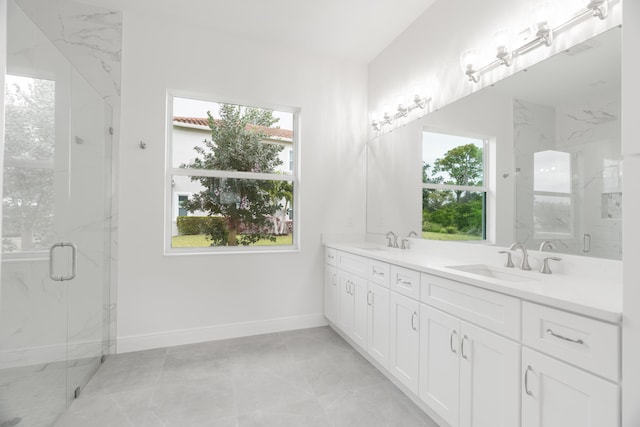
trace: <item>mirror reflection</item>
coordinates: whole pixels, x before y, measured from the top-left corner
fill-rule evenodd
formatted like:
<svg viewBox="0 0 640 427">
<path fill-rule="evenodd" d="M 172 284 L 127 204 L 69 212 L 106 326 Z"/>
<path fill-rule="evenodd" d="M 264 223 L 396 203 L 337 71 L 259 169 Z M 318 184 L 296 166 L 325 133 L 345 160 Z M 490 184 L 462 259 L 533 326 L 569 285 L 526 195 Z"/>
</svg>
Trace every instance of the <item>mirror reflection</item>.
<svg viewBox="0 0 640 427">
<path fill-rule="evenodd" d="M 554 252 L 621 260 L 622 163 L 620 129 L 621 92 L 620 85 L 620 29 L 615 28 L 426 116 L 370 141 L 368 147 L 367 232 L 384 233 L 390 230 L 404 235 L 412 230 L 421 230 L 424 238 L 446 240 L 465 240 L 507 246 L 516 241 L 522 242 L 530 249 L 537 250 L 545 243 Z M 480 157 L 483 163 L 481 173 L 478 167 Z"/>
</svg>

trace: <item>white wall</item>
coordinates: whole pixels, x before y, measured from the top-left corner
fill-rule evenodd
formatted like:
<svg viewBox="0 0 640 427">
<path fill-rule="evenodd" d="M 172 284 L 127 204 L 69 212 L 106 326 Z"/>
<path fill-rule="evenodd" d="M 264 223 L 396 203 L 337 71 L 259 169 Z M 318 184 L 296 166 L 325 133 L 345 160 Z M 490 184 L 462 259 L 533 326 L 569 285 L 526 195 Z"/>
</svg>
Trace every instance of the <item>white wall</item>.
<svg viewBox="0 0 640 427">
<path fill-rule="evenodd" d="M 623 189 L 623 255 L 624 299 L 622 375 L 623 381 L 623 427 L 637 427 L 640 423 L 640 365 L 640 284 L 640 246 L 640 193 L 637 188 L 640 181 L 640 121 L 637 116 L 640 110 L 638 103 L 640 95 L 640 57 L 640 2 L 633 0 L 624 0 L 623 42 L 622 53 L 623 57 L 622 82 L 622 130 L 624 174 Z"/>
<path fill-rule="evenodd" d="M 119 162 L 118 338 L 119 352 L 279 329 L 323 324 L 321 232 L 364 233 L 365 204 L 366 68 L 365 64 L 343 63 L 224 36 L 205 28 L 157 21 L 124 9 L 122 105 L 122 128 Z M 164 169 L 166 118 L 166 93 L 168 89 L 252 105 L 268 107 L 297 107 L 301 109 L 300 152 L 301 251 L 292 253 L 163 256 L 164 204 Z M 139 149 L 140 140 L 147 142 L 147 150 Z"/>
<path fill-rule="evenodd" d="M 7 4 L 6 0 L 0 0 L 0 70 L 2 71 L 0 74 L 0 87 L 5 87 L 6 62 L 7 30 Z M 4 136 L 4 118 L 5 114 L 4 107 L 4 94 L 0 103 L 0 131 Z M 0 142 L 0 165 L 4 165 L 4 137 Z M 3 188 L 3 177 L 0 175 L 0 188 Z M 0 221 L 0 235 L 2 235 L 2 221 Z M 0 304 L 2 301 L 2 292 L 0 286 Z M 0 206 L 0 218 L 2 214 L 2 206 Z M 0 265 L 0 275 L 1 273 L 1 263 Z"/>
</svg>

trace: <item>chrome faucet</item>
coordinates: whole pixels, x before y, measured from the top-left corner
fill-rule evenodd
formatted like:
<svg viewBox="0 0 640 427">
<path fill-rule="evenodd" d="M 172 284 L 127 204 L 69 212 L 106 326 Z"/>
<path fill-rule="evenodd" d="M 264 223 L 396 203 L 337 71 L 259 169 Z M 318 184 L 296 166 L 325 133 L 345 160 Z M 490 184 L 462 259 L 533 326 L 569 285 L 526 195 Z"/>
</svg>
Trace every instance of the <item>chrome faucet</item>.
<svg viewBox="0 0 640 427">
<path fill-rule="evenodd" d="M 523 254 L 522 260 L 520 264 L 520 269 L 523 270 L 531 270 L 531 268 L 528 261 L 528 254 L 525 245 L 519 242 L 514 242 L 510 247 L 509 249 L 512 250 L 521 249 Z"/>
<path fill-rule="evenodd" d="M 552 250 L 555 249 L 555 245 L 550 241 L 543 241 L 540 246 L 539 249 L 540 252 L 544 251 L 546 249 Z"/>
<path fill-rule="evenodd" d="M 409 238 L 414 237 L 418 237 L 418 234 L 414 231 L 410 231 L 407 236 L 408 237 L 402 238 L 401 243 L 401 249 L 410 249 L 410 243 Z"/>
<path fill-rule="evenodd" d="M 398 248 L 397 237 L 397 235 L 391 231 L 389 231 L 386 235 L 386 237 L 388 241 L 388 247 Z"/>
</svg>

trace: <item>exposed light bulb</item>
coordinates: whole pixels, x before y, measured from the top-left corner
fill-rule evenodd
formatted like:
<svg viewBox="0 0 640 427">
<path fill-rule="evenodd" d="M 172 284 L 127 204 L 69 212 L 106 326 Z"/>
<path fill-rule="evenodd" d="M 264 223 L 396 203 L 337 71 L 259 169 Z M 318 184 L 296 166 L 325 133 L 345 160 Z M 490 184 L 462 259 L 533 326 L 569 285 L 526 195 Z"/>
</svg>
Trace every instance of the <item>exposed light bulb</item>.
<svg viewBox="0 0 640 427">
<path fill-rule="evenodd" d="M 494 33 L 494 42 L 497 50 L 496 54 L 496 58 L 503 64 L 507 66 L 512 66 L 513 56 L 511 48 L 511 44 L 513 39 L 512 32 L 508 29 L 502 29 Z"/>
<path fill-rule="evenodd" d="M 479 80 L 478 75 L 477 64 L 478 52 L 474 49 L 468 49 L 461 54 L 460 61 L 463 72 L 468 76 L 469 80 L 477 83 Z"/>
</svg>

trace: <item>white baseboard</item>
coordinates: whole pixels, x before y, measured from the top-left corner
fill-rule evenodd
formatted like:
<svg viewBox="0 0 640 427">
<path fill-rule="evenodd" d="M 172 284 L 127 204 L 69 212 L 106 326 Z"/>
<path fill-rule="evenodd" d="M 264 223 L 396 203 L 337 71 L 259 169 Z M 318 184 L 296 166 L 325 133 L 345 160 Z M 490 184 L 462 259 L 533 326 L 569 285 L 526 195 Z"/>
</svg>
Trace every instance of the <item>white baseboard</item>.
<svg viewBox="0 0 640 427">
<path fill-rule="evenodd" d="M 116 353 L 123 353 L 189 344 L 248 336 L 292 330 L 324 326 L 329 325 L 322 314 L 307 315 L 230 324 L 218 325 L 192 329 L 176 330 L 152 334 L 134 335 L 119 337 L 117 341 Z"/>
</svg>

